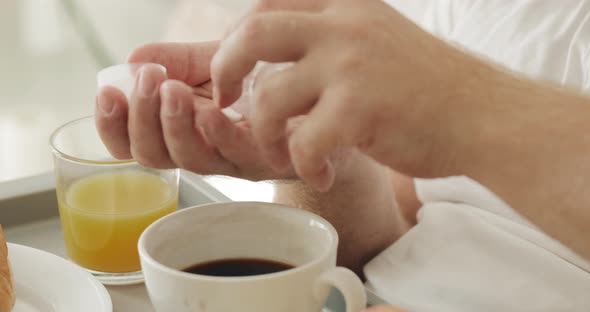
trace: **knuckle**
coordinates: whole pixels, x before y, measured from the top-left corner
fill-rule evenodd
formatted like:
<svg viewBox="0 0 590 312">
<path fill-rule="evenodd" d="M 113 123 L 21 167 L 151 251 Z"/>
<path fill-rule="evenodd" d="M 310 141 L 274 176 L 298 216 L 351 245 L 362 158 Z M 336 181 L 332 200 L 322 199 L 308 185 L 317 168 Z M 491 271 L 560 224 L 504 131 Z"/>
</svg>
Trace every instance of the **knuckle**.
<svg viewBox="0 0 590 312">
<path fill-rule="evenodd" d="M 353 51 L 342 53 L 342 54 L 338 59 L 336 64 L 337 64 L 340 73 L 346 76 L 354 77 L 354 75 L 358 73 L 363 64 L 363 59 L 360 54 Z"/>
<path fill-rule="evenodd" d="M 242 30 L 244 38 L 243 39 L 247 42 L 253 42 L 265 31 L 266 25 L 263 17 L 259 14 L 255 14 L 246 18 L 242 25 Z"/>
</svg>

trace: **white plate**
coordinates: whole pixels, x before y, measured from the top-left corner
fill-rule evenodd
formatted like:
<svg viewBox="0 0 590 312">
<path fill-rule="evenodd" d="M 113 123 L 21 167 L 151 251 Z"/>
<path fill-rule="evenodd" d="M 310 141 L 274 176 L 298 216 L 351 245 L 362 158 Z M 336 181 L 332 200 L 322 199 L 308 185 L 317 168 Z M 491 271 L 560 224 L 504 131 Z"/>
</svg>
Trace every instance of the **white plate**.
<svg viewBox="0 0 590 312">
<path fill-rule="evenodd" d="M 13 312 L 112 312 L 112 305 L 110 297 L 104 286 L 97 281 L 93 276 L 76 265 L 62 258 L 44 251 L 16 244 L 8 243 L 9 260 L 13 270 L 17 300 Z"/>
</svg>

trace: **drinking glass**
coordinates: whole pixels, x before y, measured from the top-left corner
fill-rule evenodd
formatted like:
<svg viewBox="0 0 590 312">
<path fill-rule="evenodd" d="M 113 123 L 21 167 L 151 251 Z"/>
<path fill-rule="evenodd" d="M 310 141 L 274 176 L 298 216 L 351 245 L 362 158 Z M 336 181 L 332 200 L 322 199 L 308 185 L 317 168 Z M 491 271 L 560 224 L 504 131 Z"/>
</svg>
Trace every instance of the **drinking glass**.
<svg viewBox="0 0 590 312">
<path fill-rule="evenodd" d="M 57 196 L 62 228 L 67 254 L 72 261 L 86 269 L 104 284 L 131 284 L 143 281 L 137 247 L 138 240 L 142 232 L 153 222 L 177 209 L 179 174 L 178 169 L 160 170 L 145 168 L 133 160 L 119 160 L 112 157 L 102 142 L 95 126 L 93 115 L 69 122 L 57 129 L 52 135 L 50 141 L 53 152 Z"/>
</svg>

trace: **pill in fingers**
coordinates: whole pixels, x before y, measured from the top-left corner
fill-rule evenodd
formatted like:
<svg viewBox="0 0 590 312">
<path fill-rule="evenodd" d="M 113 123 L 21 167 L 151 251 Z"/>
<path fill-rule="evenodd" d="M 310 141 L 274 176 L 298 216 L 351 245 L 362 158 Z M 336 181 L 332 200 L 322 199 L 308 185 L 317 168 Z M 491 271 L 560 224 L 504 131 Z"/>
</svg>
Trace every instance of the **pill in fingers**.
<svg viewBox="0 0 590 312">
<path fill-rule="evenodd" d="M 120 90 L 124 94 L 127 99 L 130 99 L 134 88 L 136 77 L 143 67 L 152 67 L 166 74 L 167 71 L 165 67 L 161 65 L 153 63 L 129 63 L 127 64 L 120 64 L 108 67 L 101 70 L 97 73 L 97 79 L 98 87 L 110 86 Z"/>
<path fill-rule="evenodd" d="M 235 122 L 239 121 L 243 119 L 243 115 L 239 113 L 230 107 L 227 107 L 221 110 L 222 112 L 230 121 Z"/>
</svg>

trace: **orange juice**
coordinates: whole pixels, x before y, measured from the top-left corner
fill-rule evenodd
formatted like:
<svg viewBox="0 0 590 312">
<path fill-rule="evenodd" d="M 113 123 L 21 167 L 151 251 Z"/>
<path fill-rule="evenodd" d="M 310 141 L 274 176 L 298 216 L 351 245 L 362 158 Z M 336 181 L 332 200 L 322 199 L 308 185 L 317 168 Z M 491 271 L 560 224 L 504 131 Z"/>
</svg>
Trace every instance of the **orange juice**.
<svg viewBox="0 0 590 312">
<path fill-rule="evenodd" d="M 145 228 L 159 218 L 176 210 L 177 206 L 177 193 L 172 191 L 170 186 L 158 176 L 136 171 L 123 171 L 123 172 L 99 174 L 81 179 L 72 184 L 64 193 L 58 190 L 58 194 L 66 194 L 58 197 L 58 201 L 65 243 L 69 257 L 78 264 L 88 269 L 103 272 L 118 273 L 138 271 L 140 267 L 137 245 L 139 237 Z"/>
</svg>

